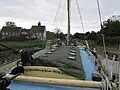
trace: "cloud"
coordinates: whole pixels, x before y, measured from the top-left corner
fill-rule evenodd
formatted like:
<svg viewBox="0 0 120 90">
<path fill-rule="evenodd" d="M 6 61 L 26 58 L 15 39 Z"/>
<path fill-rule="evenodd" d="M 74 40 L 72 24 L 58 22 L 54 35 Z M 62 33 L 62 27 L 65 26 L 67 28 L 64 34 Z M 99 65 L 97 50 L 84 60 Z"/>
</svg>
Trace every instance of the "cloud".
<svg viewBox="0 0 120 90">
<path fill-rule="evenodd" d="M 47 26 L 47 30 L 51 30 L 56 13 L 58 7 L 59 1 L 59 0 L 0 0 L 0 7 L 1 5 L 0 14 L 0 26 L 1 28 L 5 21 L 10 20 L 15 21 L 18 26 L 22 26 L 28 28 L 30 28 L 32 24 L 37 24 L 38 21 L 41 21 L 43 25 L 45 25 Z M 97 1 L 95 0 L 78 0 L 82 16 L 82 18 L 84 23 L 85 31 L 92 31 L 90 30 L 98 31 L 100 28 L 99 18 L 98 14 L 97 5 Z M 118 15 L 120 11 L 120 9 L 119 5 L 120 1 L 118 0 L 99 0 L 101 8 L 102 20 L 104 20 L 109 16 L 117 13 Z M 76 0 L 71 0 L 71 31 L 72 33 L 79 32 L 83 32 L 82 27 L 81 29 L 81 24 L 79 16 L 76 5 Z M 54 27 L 61 26 L 61 28 L 66 34 L 67 30 L 67 9 L 65 5 L 66 5 L 66 0 L 60 0 L 61 5 L 60 4 L 60 9 L 58 13 L 58 14 Z"/>
</svg>

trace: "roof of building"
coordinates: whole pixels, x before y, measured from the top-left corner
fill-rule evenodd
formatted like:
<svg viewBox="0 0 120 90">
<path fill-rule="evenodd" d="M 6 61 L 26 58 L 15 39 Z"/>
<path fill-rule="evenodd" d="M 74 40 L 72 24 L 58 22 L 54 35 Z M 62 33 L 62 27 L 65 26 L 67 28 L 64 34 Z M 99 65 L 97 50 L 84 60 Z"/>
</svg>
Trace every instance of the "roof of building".
<svg viewBox="0 0 120 90">
<path fill-rule="evenodd" d="M 1 32 L 20 32 L 21 28 L 22 27 L 9 27 L 3 26 L 1 30 Z"/>
<path fill-rule="evenodd" d="M 28 32 L 26 33 L 30 32 L 31 29 L 24 29 L 26 28 L 20 30 L 22 31 L 19 32 Z"/>
<path fill-rule="evenodd" d="M 40 33 L 44 33 L 45 29 L 45 26 L 32 26 L 31 28 L 31 32 L 37 33 L 42 32 Z"/>
</svg>

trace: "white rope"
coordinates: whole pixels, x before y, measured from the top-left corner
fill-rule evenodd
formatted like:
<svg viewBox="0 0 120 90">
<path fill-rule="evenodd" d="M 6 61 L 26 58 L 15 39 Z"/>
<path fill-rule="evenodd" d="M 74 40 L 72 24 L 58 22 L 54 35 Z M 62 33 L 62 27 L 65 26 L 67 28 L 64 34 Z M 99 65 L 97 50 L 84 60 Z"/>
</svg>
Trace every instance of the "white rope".
<svg viewBox="0 0 120 90">
<path fill-rule="evenodd" d="M 99 0 L 97 0 L 97 4 L 98 8 L 99 17 L 101 29 L 102 29 L 102 19 L 100 7 Z M 102 34 L 103 43 L 105 55 L 106 58 L 106 48 L 105 45 L 106 47 L 105 42 L 104 35 Z"/>
<path fill-rule="evenodd" d="M 76 3 L 79 15 L 82 27 L 83 31 L 84 33 L 85 31 L 84 26 L 81 13 L 80 8 L 78 4 L 78 0 L 76 0 Z"/>
<path fill-rule="evenodd" d="M 102 26 L 102 19 L 100 7 L 99 0 L 97 0 L 98 12 L 99 14 L 100 26 Z"/>
<path fill-rule="evenodd" d="M 119 57 L 116 62 L 116 82 L 117 84 L 117 80 L 118 70 L 118 65 Z"/>
<path fill-rule="evenodd" d="M 104 35 L 102 33 L 103 45 L 104 49 L 105 57 L 107 56 L 106 53 L 106 48 Z"/>
<path fill-rule="evenodd" d="M 104 79 L 102 82 L 102 90 L 106 90 L 106 81 Z"/>
<path fill-rule="evenodd" d="M 110 78 L 112 81 L 113 77 L 112 79 L 113 73 L 113 67 L 114 67 L 115 59 L 116 56 L 114 54 L 113 57 L 112 62 L 113 60 L 112 65 L 113 66 L 112 68 L 111 66 L 111 71 Z"/>
<path fill-rule="evenodd" d="M 51 30 L 52 30 L 56 21 L 58 13 L 59 13 L 59 11 L 61 4 L 61 0 L 59 0 L 58 8 L 57 9 L 55 17 L 53 23 Z"/>
<path fill-rule="evenodd" d="M 104 35 L 102 34 L 103 43 L 104 51 L 106 59 L 106 66 L 105 64 L 107 71 L 108 69 L 107 62 L 107 58 L 108 58 L 106 54 L 106 48 Z M 102 19 L 100 7 L 99 2 L 99 0 L 97 0 L 97 4 L 98 8 L 99 17 L 101 29 L 102 29 Z M 109 86 L 111 90 L 111 86 L 109 81 L 106 75 L 105 76 L 106 86 L 106 90 L 110 89 L 109 88 Z"/>
<path fill-rule="evenodd" d="M 82 17 L 79 4 L 78 5 L 78 0 L 76 0 L 76 4 L 79 15 L 80 19 L 83 32 L 84 32 L 85 34 L 85 30 Z M 86 39 L 85 42 L 87 46 L 88 50 L 89 48 L 90 50 L 88 42 Z M 85 36 L 85 35 L 84 33 L 84 38 Z"/>
<path fill-rule="evenodd" d="M 118 78 L 117 83 L 118 81 L 118 86 L 120 89 L 120 82 L 119 84 L 120 80 L 120 59 L 118 59 L 117 62 L 117 67 L 118 71 L 117 72 Z M 120 41 L 119 43 L 118 52 L 120 49 Z"/>
<path fill-rule="evenodd" d="M 64 0 L 63 3 L 62 9 L 61 12 L 62 12 L 60 18 L 59 24 L 57 25 L 61 25 L 61 23 L 63 19 L 63 14 L 65 9 L 66 1 Z"/>
</svg>

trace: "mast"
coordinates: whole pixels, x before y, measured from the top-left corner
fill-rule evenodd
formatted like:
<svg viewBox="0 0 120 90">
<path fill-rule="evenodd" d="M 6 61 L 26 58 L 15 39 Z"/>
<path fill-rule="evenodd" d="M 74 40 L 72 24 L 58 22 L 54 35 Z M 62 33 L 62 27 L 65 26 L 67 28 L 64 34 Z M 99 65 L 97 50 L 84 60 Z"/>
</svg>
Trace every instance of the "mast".
<svg viewBox="0 0 120 90">
<path fill-rule="evenodd" d="M 68 27 L 67 30 L 68 28 L 67 39 L 67 45 L 71 44 L 69 43 L 70 39 L 70 0 L 67 0 L 67 7 L 68 15 L 67 13 L 68 21 Z"/>
</svg>

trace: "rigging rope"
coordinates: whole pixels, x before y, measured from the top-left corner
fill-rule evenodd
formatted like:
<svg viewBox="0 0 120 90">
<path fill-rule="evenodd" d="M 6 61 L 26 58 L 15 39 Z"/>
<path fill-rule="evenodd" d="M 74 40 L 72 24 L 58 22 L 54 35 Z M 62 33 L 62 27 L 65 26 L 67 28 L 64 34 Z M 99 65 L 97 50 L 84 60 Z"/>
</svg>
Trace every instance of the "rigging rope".
<svg viewBox="0 0 120 90">
<path fill-rule="evenodd" d="M 99 16 L 100 24 L 101 30 L 102 28 L 102 19 L 100 7 L 99 0 L 97 0 L 97 4 Z M 104 49 L 105 57 L 107 57 L 106 54 L 106 48 L 104 35 L 102 34 L 103 41 Z M 106 61 L 106 63 L 107 63 L 107 62 Z"/>
<path fill-rule="evenodd" d="M 59 24 L 60 25 L 63 19 L 63 13 L 65 9 L 65 7 L 66 1 L 64 0 L 63 5 L 62 11 L 60 12 L 62 12 L 61 15 L 60 19 Z"/>
<path fill-rule="evenodd" d="M 102 19 L 100 7 L 99 0 L 97 0 L 98 12 L 99 14 L 100 26 L 102 30 Z M 102 33 L 103 43 L 104 49 L 105 57 L 107 57 L 106 54 L 106 48 L 104 35 Z M 107 65 L 107 61 L 106 59 L 106 63 Z"/>
<path fill-rule="evenodd" d="M 99 15 L 100 25 L 102 29 L 102 19 L 100 7 L 99 0 L 97 0 L 98 11 Z"/>
<path fill-rule="evenodd" d="M 108 65 L 107 64 L 108 64 L 107 61 L 107 59 L 106 48 L 105 41 L 104 34 L 102 34 L 103 43 L 105 56 L 106 57 L 106 68 L 108 71 Z M 102 19 L 100 7 L 99 0 L 97 0 L 97 4 L 98 8 L 99 17 L 101 29 L 102 29 Z M 107 84 L 106 90 L 108 90 L 109 87 L 110 89 L 110 90 L 112 89 L 108 86 L 110 86 L 110 83 L 108 79 L 106 78 L 105 77 L 106 81 L 106 86 Z"/>
<path fill-rule="evenodd" d="M 55 22 L 57 18 L 57 14 L 58 15 L 61 4 L 61 0 L 59 0 L 58 8 L 57 9 L 55 17 L 53 23 L 51 30 L 53 29 Z"/>
<path fill-rule="evenodd" d="M 77 9 L 79 14 L 80 19 L 83 31 L 85 33 L 85 31 L 83 22 L 81 13 L 80 8 L 78 4 L 78 0 L 76 0 Z M 89 48 L 90 50 L 88 42 L 86 39 L 85 42 L 87 46 L 88 50 Z M 85 36 L 85 35 L 84 33 L 84 38 Z"/>
<path fill-rule="evenodd" d="M 76 0 L 76 3 L 79 15 L 82 27 L 83 31 L 84 33 L 85 31 L 84 26 L 81 13 L 80 8 L 78 4 L 78 0 Z"/>
</svg>

